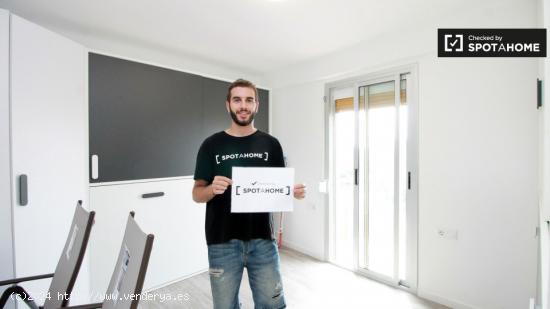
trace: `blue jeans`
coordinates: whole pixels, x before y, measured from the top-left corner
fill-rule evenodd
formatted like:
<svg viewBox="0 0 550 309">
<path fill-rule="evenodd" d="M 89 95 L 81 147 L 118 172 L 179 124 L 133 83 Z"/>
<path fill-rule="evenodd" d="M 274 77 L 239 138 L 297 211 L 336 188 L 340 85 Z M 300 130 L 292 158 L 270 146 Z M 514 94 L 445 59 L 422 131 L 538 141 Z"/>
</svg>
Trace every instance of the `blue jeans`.
<svg viewBox="0 0 550 309">
<path fill-rule="evenodd" d="M 264 239 L 253 239 L 249 241 L 244 241 L 232 238 L 228 243 L 208 245 L 209 271 L 214 307 L 216 309 L 236 309 L 240 308 L 238 296 L 244 267 L 246 267 L 256 309 L 278 309 L 286 307 L 284 297 L 279 265 L 279 256 L 276 241 Z"/>
</svg>

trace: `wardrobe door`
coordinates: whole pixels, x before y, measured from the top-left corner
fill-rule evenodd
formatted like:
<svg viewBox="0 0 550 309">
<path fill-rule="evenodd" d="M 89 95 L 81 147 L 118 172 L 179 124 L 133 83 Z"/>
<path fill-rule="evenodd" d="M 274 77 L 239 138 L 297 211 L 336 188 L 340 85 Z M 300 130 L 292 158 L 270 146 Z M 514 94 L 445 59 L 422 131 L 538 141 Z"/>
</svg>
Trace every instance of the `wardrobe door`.
<svg viewBox="0 0 550 309">
<path fill-rule="evenodd" d="M 144 285 L 145 290 L 161 286 L 173 281 L 193 275 L 208 268 L 208 261 L 207 250 L 204 232 L 205 204 L 197 204 L 192 199 L 193 178 L 158 181 L 120 184 L 103 186 L 99 185 L 90 189 L 90 199 L 96 213 L 96 223 L 90 239 L 91 285 L 93 292 L 102 293 L 106 291 L 112 271 L 117 258 L 120 241 L 124 235 L 125 219 L 130 211 L 135 211 L 135 217 L 142 230 L 155 236 Z"/>
<path fill-rule="evenodd" d="M 21 277 L 48 273 L 52 273 L 62 252 L 77 201 L 82 199 L 87 206 L 87 178 L 86 161 L 87 145 L 86 122 L 86 75 L 87 59 L 84 47 L 72 41 L 16 16 L 11 14 L 11 75 L 12 191 L 14 246 L 16 263 L 15 276 Z M 22 284 L 42 304 L 43 297 L 49 286 L 49 280 L 34 281 Z"/>
<path fill-rule="evenodd" d="M 193 174 L 196 152 L 202 140 L 202 77 L 196 75 L 102 55 L 90 53 L 89 58 L 90 65 L 89 98 L 91 183 L 184 176 Z"/>
<path fill-rule="evenodd" d="M 0 140 L 4 146 L 0 148 L 0 250 L 3 254 L 0 255 L 0 278 L 14 278 L 13 266 L 14 264 L 13 258 L 12 235 L 12 217 L 10 183 L 10 163 L 9 130 L 10 117 L 9 110 L 9 12 L 5 10 L 0 10 Z M 6 308 L 10 309 L 14 308 L 14 301 L 9 301 Z M 0 295 L 8 287 L 4 286 L 0 288 Z"/>
</svg>

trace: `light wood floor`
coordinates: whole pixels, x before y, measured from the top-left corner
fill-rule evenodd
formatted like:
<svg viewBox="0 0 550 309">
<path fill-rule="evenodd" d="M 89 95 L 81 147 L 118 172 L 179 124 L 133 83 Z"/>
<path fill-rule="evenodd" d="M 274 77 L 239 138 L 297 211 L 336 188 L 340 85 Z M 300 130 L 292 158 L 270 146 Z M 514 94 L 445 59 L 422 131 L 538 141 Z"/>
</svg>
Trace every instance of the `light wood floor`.
<svg viewBox="0 0 550 309">
<path fill-rule="evenodd" d="M 401 290 L 393 288 L 340 268 L 328 263 L 317 260 L 297 252 L 284 248 L 280 250 L 281 266 L 285 299 L 289 309 L 331 308 L 408 309 L 434 308 L 443 309 L 447 307 L 428 301 Z M 179 293 L 180 301 L 170 300 L 142 300 L 139 305 L 140 309 L 161 309 L 190 308 L 195 309 L 212 308 L 212 303 L 208 271 L 151 292 L 156 293 L 160 296 L 176 298 Z M 252 296 L 245 269 L 240 291 L 240 299 L 243 309 L 254 308 Z"/>
</svg>

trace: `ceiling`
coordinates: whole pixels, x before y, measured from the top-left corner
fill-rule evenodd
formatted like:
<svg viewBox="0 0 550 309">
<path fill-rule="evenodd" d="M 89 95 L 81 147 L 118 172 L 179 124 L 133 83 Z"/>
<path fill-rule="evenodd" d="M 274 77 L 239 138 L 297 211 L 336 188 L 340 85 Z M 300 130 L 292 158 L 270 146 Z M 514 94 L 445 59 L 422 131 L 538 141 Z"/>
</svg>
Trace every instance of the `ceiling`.
<svg viewBox="0 0 550 309">
<path fill-rule="evenodd" d="M 484 9 L 505 2 L 494 0 L 477 1 L 471 0 L 311 0 L 205 0 L 199 1 L 175 0 L 0 0 L 0 6 L 28 19 L 54 29 L 65 29 L 86 35 L 159 49 L 189 57 L 259 73 L 265 73 L 300 62 L 317 58 L 401 29 L 431 25 L 437 26 L 444 22 L 446 16 L 471 9 Z"/>
</svg>

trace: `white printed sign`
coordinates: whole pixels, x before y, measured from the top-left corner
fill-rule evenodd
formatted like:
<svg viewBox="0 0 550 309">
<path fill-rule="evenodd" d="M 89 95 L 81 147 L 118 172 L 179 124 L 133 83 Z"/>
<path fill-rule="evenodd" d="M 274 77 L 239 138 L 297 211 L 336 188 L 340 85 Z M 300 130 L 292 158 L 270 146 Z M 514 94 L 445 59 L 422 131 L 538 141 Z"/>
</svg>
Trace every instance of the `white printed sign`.
<svg viewBox="0 0 550 309">
<path fill-rule="evenodd" d="M 119 271 L 115 283 L 114 290 L 112 294 L 112 301 L 113 301 L 115 305 L 118 299 L 119 299 L 119 294 L 123 284 L 124 278 L 127 272 L 129 263 L 130 257 L 129 251 L 126 245 L 124 245 L 124 249 L 122 257 L 121 263 L 118 268 Z M 121 297 L 120 297 L 121 300 L 123 298 Z"/>
<path fill-rule="evenodd" d="M 293 211 L 294 168 L 264 167 L 232 167 L 232 174 L 231 199 L 231 213 L 247 213 Z"/>
<path fill-rule="evenodd" d="M 73 229 L 69 243 L 66 250 L 66 256 L 67 260 L 69 260 L 71 255 L 72 248 L 73 248 L 76 237 L 79 230 L 78 225 L 74 225 Z"/>
</svg>

